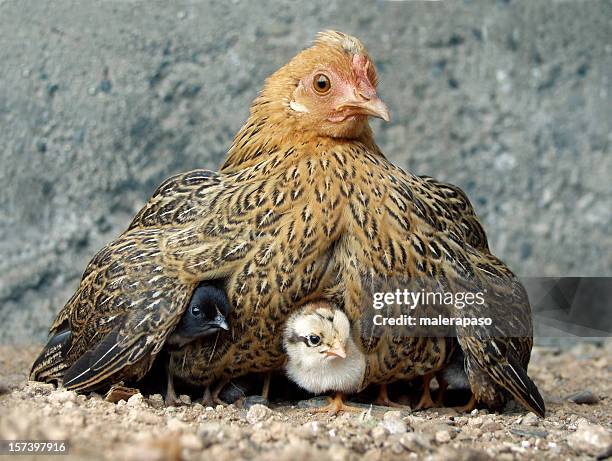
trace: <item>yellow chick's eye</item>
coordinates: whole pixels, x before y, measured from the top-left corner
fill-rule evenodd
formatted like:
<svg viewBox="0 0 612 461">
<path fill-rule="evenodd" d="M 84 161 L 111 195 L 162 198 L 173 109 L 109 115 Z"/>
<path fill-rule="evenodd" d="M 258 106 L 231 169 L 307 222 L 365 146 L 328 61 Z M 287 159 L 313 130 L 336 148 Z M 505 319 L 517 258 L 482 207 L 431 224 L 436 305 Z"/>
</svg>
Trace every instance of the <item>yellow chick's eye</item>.
<svg viewBox="0 0 612 461">
<path fill-rule="evenodd" d="M 331 88 L 331 82 L 328 76 L 322 73 L 318 73 L 320 74 L 316 74 L 313 80 L 313 85 L 316 92 L 321 95 L 325 94 L 329 92 Z"/>
</svg>

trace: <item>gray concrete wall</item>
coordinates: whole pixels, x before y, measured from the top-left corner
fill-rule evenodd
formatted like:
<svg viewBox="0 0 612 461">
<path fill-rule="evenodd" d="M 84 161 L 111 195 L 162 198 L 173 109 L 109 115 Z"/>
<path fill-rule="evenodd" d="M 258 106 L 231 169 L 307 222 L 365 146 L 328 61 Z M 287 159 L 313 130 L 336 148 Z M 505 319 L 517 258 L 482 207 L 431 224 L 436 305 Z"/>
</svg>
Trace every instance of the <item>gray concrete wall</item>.
<svg viewBox="0 0 612 461">
<path fill-rule="evenodd" d="M 265 77 L 306 46 L 320 29 L 337 28 L 360 37 L 368 47 L 380 70 L 380 93 L 393 111 L 392 124 L 374 124 L 380 146 L 394 162 L 419 174 L 431 175 L 463 186 L 481 216 L 495 253 L 521 275 L 612 275 L 612 159 L 610 153 L 610 80 L 612 76 L 612 3 L 608 1 L 387 2 L 317 1 L 292 2 L 200 1 L 181 2 L 0 0 L 0 179 L 2 183 L 0 209 L 0 341 L 43 340 L 50 322 L 75 288 L 87 262 L 101 246 L 120 233 L 155 188 L 168 175 L 198 167 L 217 168 Z"/>
</svg>

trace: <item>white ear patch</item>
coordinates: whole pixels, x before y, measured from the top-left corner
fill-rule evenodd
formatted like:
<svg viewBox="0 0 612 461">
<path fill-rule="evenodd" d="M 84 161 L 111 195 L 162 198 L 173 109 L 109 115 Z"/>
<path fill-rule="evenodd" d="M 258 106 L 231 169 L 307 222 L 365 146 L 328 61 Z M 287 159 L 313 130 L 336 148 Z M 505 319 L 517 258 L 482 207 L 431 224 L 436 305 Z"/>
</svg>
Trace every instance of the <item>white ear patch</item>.
<svg viewBox="0 0 612 461">
<path fill-rule="evenodd" d="M 289 107 L 293 110 L 297 112 L 307 113 L 309 112 L 307 108 L 303 105 L 299 103 L 294 100 L 291 100 L 289 104 Z"/>
</svg>

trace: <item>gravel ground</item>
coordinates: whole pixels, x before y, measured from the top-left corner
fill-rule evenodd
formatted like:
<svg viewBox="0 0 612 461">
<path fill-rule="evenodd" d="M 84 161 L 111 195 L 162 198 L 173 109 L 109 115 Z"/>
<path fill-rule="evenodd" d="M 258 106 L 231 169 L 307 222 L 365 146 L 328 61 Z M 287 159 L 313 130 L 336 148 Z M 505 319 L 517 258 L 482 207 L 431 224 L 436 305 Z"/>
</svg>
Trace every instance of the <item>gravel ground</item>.
<svg viewBox="0 0 612 461">
<path fill-rule="evenodd" d="M 370 407 L 361 414 L 347 413 L 336 416 L 311 412 L 296 403 L 270 406 L 254 405 L 247 410 L 232 405 L 213 408 L 192 403 L 179 407 L 165 407 L 161 395 L 143 396 L 139 394 L 117 404 L 106 402 L 96 395 L 86 396 L 55 389 L 50 385 L 26 382 L 27 370 L 37 351 L 35 347 L 18 349 L 5 347 L 0 349 L 0 439 L 69 439 L 72 459 L 179 460 L 201 460 L 272 459 L 276 461 L 308 458 L 341 460 L 444 459 L 468 460 L 563 459 L 601 459 L 612 455 L 612 379 L 612 340 L 601 346 L 582 343 L 567 351 L 539 348 L 534 350 L 530 373 L 540 387 L 547 404 L 548 416 L 542 420 L 513 406 L 501 415 L 480 410 L 468 415 L 458 414 L 450 408 L 413 412 Z"/>
</svg>

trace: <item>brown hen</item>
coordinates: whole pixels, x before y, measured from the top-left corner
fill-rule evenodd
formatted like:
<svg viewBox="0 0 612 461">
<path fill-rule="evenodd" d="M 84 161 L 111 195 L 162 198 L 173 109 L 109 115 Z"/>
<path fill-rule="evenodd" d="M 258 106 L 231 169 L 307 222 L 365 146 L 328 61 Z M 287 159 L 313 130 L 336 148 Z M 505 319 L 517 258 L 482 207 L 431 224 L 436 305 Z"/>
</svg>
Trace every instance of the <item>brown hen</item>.
<svg viewBox="0 0 612 461">
<path fill-rule="evenodd" d="M 199 281 L 222 280 L 232 306 L 229 331 L 214 342 L 195 342 L 185 347 L 183 357 L 174 357 L 175 375 L 204 386 L 251 372 L 266 372 L 282 366 L 281 331 L 290 313 L 312 299 L 328 299 L 345 308 L 361 348 L 369 355 L 364 384 L 381 384 L 431 373 L 443 367 L 455 338 L 400 335 L 371 328 L 371 309 L 364 297 L 374 279 L 413 281 L 422 277 L 437 280 L 446 290 L 457 291 L 469 286 L 494 287 L 485 309 L 503 319 L 495 334 L 473 326 L 454 328 L 465 357 L 465 366 L 476 400 L 498 407 L 511 395 L 536 413 L 544 414 L 544 402 L 526 372 L 532 343 L 530 309 L 524 290 L 509 269 L 489 252 L 483 231 L 467 198 L 459 189 L 408 173 L 390 163 L 375 144 L 367 119 L 369 115 L 389 120 L 389 112 L 376 93 L 376 68 L 359 40 L 337 32 L 323 32 L 312 45 L 271 76 L 252 105 L 249 119 L 237 135 L 220 173 L 198 170 L 176 176 L 164 182 L 122 235 L 95 256 L 85 271 L 80 287 L 51 326 L 51 340 L 34 365 L 31 379 L 61 380 L 68 389 L 83 390 L 144 375 L 178 321 Z M 455 306 L 448 307 L 449 316 L 467 315 Z M 472 309 L 469 316 L 483 314 Z"/>
</svg>

